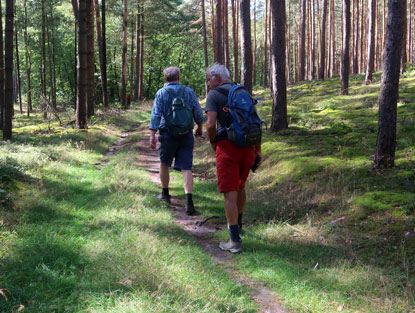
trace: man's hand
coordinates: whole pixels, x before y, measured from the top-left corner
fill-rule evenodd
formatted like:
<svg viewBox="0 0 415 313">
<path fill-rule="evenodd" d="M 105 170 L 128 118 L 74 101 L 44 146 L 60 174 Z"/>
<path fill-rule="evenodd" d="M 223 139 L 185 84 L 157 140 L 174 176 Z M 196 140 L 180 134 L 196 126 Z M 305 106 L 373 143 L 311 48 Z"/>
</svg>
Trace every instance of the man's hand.
<svg viewBox="0 0 415 313">
<path fill-rule="evenodd" d="M 196 131 L 195 132 L 195 136 L 197 137 L 201 137 L 203 133 L 203 129 L 202 124 L 198 124 L 197 127 Z"/>
<path fill-rule="evenodd" d="M 152 130 L 150 130 L 151 134 L 150 132 L 150 147 L 154 150 L 155 150 L 157 146 L 157 142 L 156 135 L 155 137 L 156 132 Z"/>
</svg>

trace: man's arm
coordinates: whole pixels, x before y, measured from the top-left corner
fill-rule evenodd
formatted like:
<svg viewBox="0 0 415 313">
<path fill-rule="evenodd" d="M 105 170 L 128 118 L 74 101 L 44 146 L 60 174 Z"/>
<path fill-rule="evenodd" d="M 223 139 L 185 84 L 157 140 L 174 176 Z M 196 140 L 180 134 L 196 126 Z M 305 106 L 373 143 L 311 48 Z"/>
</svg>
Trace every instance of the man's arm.
<svg viewBox="0 0 415 313">
<path fill-rule="evenodd" d="M 193 104 L 193 116 L 195 121 L 197 125 L 197 130 L 196 128 L 195 134 L 197 137 L 201 137 L 203 133 L 203 112 L 195 94 L 192 89 L 191 96 Z"/>
<path fill-rule="evenodd" d="M 157 145 L 157 141 L 155 136 L 156 132 L 156 130 L 150 129 L 150 147 L 154 150 L 156 149 Z"/>
<path fill-rule="evenodd" d="M 207 121 L 206 125 L 207 133 L 208 138 L 212 146 L 213 150 L 216 150 L 216 144 L 217 146 L 216 139 L 216 126 L 217 116 L 217 112 L 213 111 L 208 111 L 207 114 Z"/>
</svg>

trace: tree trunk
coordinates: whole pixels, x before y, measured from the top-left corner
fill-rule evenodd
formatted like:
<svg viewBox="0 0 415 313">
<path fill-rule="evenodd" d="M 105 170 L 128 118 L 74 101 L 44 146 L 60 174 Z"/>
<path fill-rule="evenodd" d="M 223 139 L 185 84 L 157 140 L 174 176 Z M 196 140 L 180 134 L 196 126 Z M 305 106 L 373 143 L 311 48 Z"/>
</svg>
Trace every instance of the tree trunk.
<svg viewBox="0 0 415 313">
<path fill-rule="evenodd" d="M 350 31 L 350 0 L 343 0 L 343 49 L 342 53 L 341 74 L 341 95 L 348 95 L 349 81 L 349 70 L 350 58 L 349 53 Z"/>
<path fill-rule="evenodd" d="M 223 17 L 223 1 L 226 1 L 224 0 L 217 0 L 216 7 L 216 23 L 215 28 L 216 34 L 215 39 L 216 37 L 216 62 L 222 64 L 224 64 L 223 34 L 223 23 L 222 25 Z"/>
<path fill-rule="evenodd" d="M 134 91 L 134 39 L 135 41 L 133 27 L 135 23 L 134 22 L 130 24 L 132 25 L 131 29 L 131 35 L 130 58 L 130 101 Z M 127 103 L 128 101 L 129 99 L 127 99 Z"/>
<path fill-rule="evenodd" d="M 76 128 L 81 129 L 87 129 L 87 79 L 88 61 L 87 52 L 88 46 L 87 41 L 88 23 L 90 6 L 88 1 L 80 1 L 78 11 L 78 58 L 77 81 L 77 92 L 76 115 Z"/>
<path fill-rule="evenodd" d="M 250 0 L 240 0 L 240 11 L 241 33 L 241 56 L 242 60 L 241 69 L 241 82 L 252 94 L 252 58 L 251 35 L 251 30 L 250 7 Z"/>
<path fill-rule="evenodd" d="M 305 43 L 306 21 L 306 0 L 301 0 L 301 11 L 300 32 L 300 38 L 299 59 L 299 78 L 298 76 L 299 81 L 303 81 L 305 78 Z"/>
<path fill-rule="evenodd" d="M 323 80 L 324 80 L 325 76 L 325 68 L 326 48 L 326 35 L 325 37 L 326 31 L 326 25 L 327 5 L 327 0 L 323 0 L 322 12 L 321 33 L 320 31 L 321 36 L 320 39 L 320 63 L 319 70 L 318 79 Z"/>
<path fill-rule="evenodd" d="M 315 31 L 315 1 L 313 0 L 311 3 L 311 23 L 312 27 L 311 32 L 311 66 L 310 64 L 311 69 L 310 76 L 312 81 L 315 77 L 316 73 L 315 74 L 316 69 L 315 64 L 316 44 Z"/>
<path fill-rule="evenodd" d="M 237 20 L 237 7 L 236 9 L 237 0 L 231 0 L 232 2 L 232 26 L 233 46 L 233 79 L 234 83 L 239 81 L 238 58 L 238 41 Z"/>
<path fill-rule="evenodd" d="M 215 25 L 216 21 L 215 12 L 214 0 L 210 0 L 211 14 L 211 33 L 212 41 L 213 55 L 213 59 L 215 63 L 217 61 L 216 48 L 216 32 Z"/>
<path fill-rule="evenodd" d="M 88 77 L 87 84 L 87 117 L 90 118 L 94 115 L 95 101 L 96 97 L 95 92 L 95 64 L 94 41 L 94 0 L 88 0 L 88 13 L 89 17 L 88 20 L 87 47 L 88 53 L 87 57 L 88 67 L 87 73 Z"/>
<path fill-rule="evenodd" d="M 142 1 L 141 3 L 140 8 L 140 54 L 140 61 L 139 59 L 140 64 L 139 83 L 139 101 L 143 100 L 144 96 L 143 88 L 144 72 L 144 6 Z"/>
<path fill-rule="evenodd" d="M 389 167 L 394 167 L 396 141 L 397 103 L 399 95 L 399 82 L 401 58 L 402 48 L 404 39 L 403 37 L 404 33 L 406 8 L 406 0 L 388 0 L 388 21 L 385 45 L 383 52 L 383 69 L 382 80 L 379 98 L 379 111 L 378 128 L 374 164 L 374 168 Z"/>
<path fill-rule="evenodd" d="M 205 12 L 205 0 L 201 0 L 202 20 L 202 25 L 203 41 L 204 55 L 205 68 L 206 70 L 209 65 L 208 59 L 207 42 L 206 21 Z M 205 77 L 205 95 L 207 99 L 208 89 L 208 84 L 207 77 Z M 232 0 L 232 9 L 234 5 L 234 0 Z M 232 10 L 232 15 L 234 18 L 234 13 Z"/>
<path fill-rule="evenodd" d="M 3 137 L 4 140 L 12 140 L 12 127 L 13 109 L 14 111 L 13 102 L 13 32 L 14 24 L 14 0 L 6 0 L 6 10 L 5 33 L 5 70 L 4 101 L 4 114 Z"/>
<path fill-rule="evenodd" d="M 5 51 L 1 48 L 0 49 L 0 130 L 4 130 L 4 120 L 5 118 L 4 113 L 5 109 L 4 94 L 4 57 L 3 52 Z M 1 0 L 0 1 L 0 47 L 4 47 L 3 46 L 3 32 L 2 11 L 2 7 Z"/>
<path fill-rule="evenodd" d="M 330 34 L 331 38 L 330 41 L 331 45 L 330 50 L 331 50 L 330 67 L 331 68 L 330 77 L 333 77 L 339 71 L 336 71 L 336 56 L 335 33 L 336 33 L 335 29 L 335 25 L 334 4 L 334 0 L 331 0 L 330 11 Z"/>
<path fill-rule="evenodd" d="M 268 23 L 268 4 L 270 0 L 265 0 L 265 5 L 264 24 L 264 61 L 263 59 L 264 67 L 263 72 L 264 78 L 263 83 L 263 87 L 266 88 L 268 87 L 268 54 L 267 56 L 268 50 L 268 44 L 267 39 L 268 41 L 268 36 L 267 32 L 268 28 L 267 21 Z"/>
<path fill-rule="evenodd" d="M 26 73 L 27 97 L 26 101 L 27 103 L 27 116 L 29 116 L 32 111 L 31 87 L 30 75 L 31 71 L 31 63 L 29 54 L 28 43 L 27 22 L 27 0 L 24 0 L 24 12 L 25 16 L 24 21 L 24 29 L 25 51 Z M 1 15 L 1 10 L 0 13 Z"/>
<path fill-rule="evenodd" d="M 229 46 L 229 41 L 228 22 L 228 0 L 222 1 L 223 5 L 223 39 L 224 55 L 224 59 L 225 65 L 229 70 L 230 65 Z"/>
<path fill-rule="evenodd" d="M 256 85 L 257 77 L 256 58 L 257 43 L 256 38 L 256 0 L 254 0 L 254 17 L 253 15 L 254 27 L 253 32 L 254 36 L 253 55 L 253 83 L 254 87 Z"/>
<path fill-rule="evenodd" d="M 272 70 L 273 77 L 271 81 L 273 85 L 272 91 L 273 104 L 272 117 L 271 130 L 275 132 L 281 130 L 288 128 L 287 115 L 287 100 L 286 87 L 285 64 L 285 33 L 286 23 L 285 0 L 272 0 L 270 1 L 272 16 L 272 44 L 271 48 Z"/>
<path fill-rule="evenodd" d="M 128 10 L 128 0 L 123 0 L 123 31 L 122 52 L 122 59 L 121 80 L 121 89 L 120 98 L 121 106 L 125 109 L 127 109 L 126 91 L 127 79 L 127 32 Z"/>
<path fill-rule="evenodd" d="M 403 51 L 402 49 L 401 73 L 403 74 L 405 72 L 406 68 L 406 63 L 408 62 L 406 49 L 407 39 L 407 5 L 405 0 L 404 22 L 404 30 L 402 47 Z"/>
<path fill-rule="evenodd" d="M 375 45 L 375 33 L 376 17 L 375 4 L 375 0 L 370 0 L 369 17 L 368 41 L 367 64 L 365 83 L 367 85 L 371 84 L 372 80 L 373 73 L 374 67 Z"/>
<path fill-rule="evenodd" d="M 17 84 L 19 99 L 19 104 L 20 114 L 23 114 L 22 98 L 21 93 L 21 86 L 20 67 L 19 53 L 18 44 L 18 37 L 16 24 L 14 25 L 15 29 L 15 48 L 16 58 L 17 80 Z"/>
<path fill-rule="evenodd" d="M 107 81 L 107 77 L 106 68 L 104 70 L 104 57 L 103 32 L 101 29 L 101 22 L 99 9 L 98 0 L 95 0 L 96 27 L 97 42 L 99 58 L 99 62 L 100 70 L 102 95 L 103 105 L 106 110 L 109 106 L 108 91 Z M 106 1 L 102 1 L 102 5 L 104 6 Z M 104 10 L 104 8 L 101 9 Z"/>
<path fill-rule="evenodd" d="M 353 74 L 358 74 L 358 57 L 359 29 L 359 18 L 360 14 L 359 7 L 359 0 L 354 0 L 355 6 L 355 32 L 354 43 L 353 62 Z"/>
<path fill-rule="evenodd" d="M 42 44 L 41 42 L 42 50 L 42 61 L 41 76 L 42 94 L 41 93 L 42 100 L 41 98 L 42 103 L 43 117 L 45 120 L 47 117 L 47 105 L 46 101 L 47 97 L 46 86 L 46 21 L 45 4 L 45 0 L 41 1 L 42 23 Z"/>
</svg>

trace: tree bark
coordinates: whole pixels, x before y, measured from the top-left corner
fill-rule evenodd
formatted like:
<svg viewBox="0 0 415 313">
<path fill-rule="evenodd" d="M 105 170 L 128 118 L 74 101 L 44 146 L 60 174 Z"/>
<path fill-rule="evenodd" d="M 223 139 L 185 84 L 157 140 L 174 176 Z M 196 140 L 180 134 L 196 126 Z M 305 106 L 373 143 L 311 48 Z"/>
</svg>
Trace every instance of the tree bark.
<svg viewBox="0 0 415 313">
<path fill-rule="evenodd" d="M 222 64 L 224 64 L 223 33 L 223 23 L 222 25 L 223 17 L 223 1 L 225 0 L 217 0 L 216 7 L 216 23 L 215 28 L 216 34 L 215 39 L 216 37 L 216 62 Z"/>
<path fill-rule="evenodd" d="M 229 70 L 230 65 L 229 46 L 229 41 L 228 22 L 228 0 L 225 0 L 221 3 L 223 3 L 223 41 L 224 55 L 224 59 L 225 65 Z"/>
<path fill-rule="evenodd" d="M 89 13 L 88 15 L 89 9 L 88 1 L 80 1 L 78 11 L 78 58 L 77 81 L 77 92 L 76 115 L 76 128 L 81 129 L 87 129 L 87 72 L 88 68 L 87 47 L 88 17 L 89 19 L 90 17 Z"/>
<path fill-rule="evenodd" d="M 327 0 L 323 0 L 322 13 L 321 31 L 320 34 L 321 34 L 320 41 L 320 63 L 319 70 L 318 79 L 323 80 L 324 80 L 325 76 L 325 69 L 326 49 L 326 25 L 327 5 Z"/>
<path fill-rule="evenodd" d="M 46 21 L 45 4 L 45 0 L 41 1 L 42 24 L 42 44 L 41 42 L 42 50 L 42 61 L 41 76 L 42 94 L 41 93 L 42 100 L 41 98 L 42 103 L 43 117 L 45 120 L 47 117 L 47 102 L 46 81 Z"/>
<path fill-rule="evenodd" d="M 143 100 L 144 96 L 143 88 L 144 72 L 144 7 L 143 2 L 140 2 L 140 54 L 140 61 L 139 59 L 140 64 L 139 83 L 139 101 Z"/>
<path fill-rule="evenodd" d="M 240 0 L 240 11 L 241 33 L 241 56 L 242 60 L 241 71 L 241 82 L 252 94 L 252 57 L 251 34 L 251 30 L 250 7 L 250 0 Z"/>
<path fill-rule="evenodd" d="M 26 79 L 27 93 L 26 97 L 28 98 L 26 100 L 27 104 L 27 116 L 29 116 L 32 111 L 32 107 L 31 86 L 31 82 L 30 78 L 31 70 L 31 63 L 29 53 L 29 49 L 27 27 L 27 0 L 25 0 L 24 3 L 24 12 L 25 16 L 24 21 L 24 29 L 25 51 L 26 73 Z M 1 10 L 0 13 L 1 15 Z"/>
<path fill-rule="evenodd" d="M 406 45 L 407 43 L 407 5 L 405 0 L 404 20 L 404 30 L 402 47 L 403 51 L 402 49 L 401 73 L 403 74 L 406 70 L 406 63 L 408 62 L 407 55 Z"/>
<path fill-rule="evenodd" d="M 257 44 L 256 37 L 256 0 L 254 0 L 254 14 L 253 18 L 254 26 L 253 32 L 254 36 L 253 49 L 253 84 L 255 87 L 257 78 L 256 59 Z"/>
<path fill-rule="evenodd" d="M 374 168 L 389 167 L 394 167 L 396 141 L 397 103 L 399 95 L 399 82 L 401 58 L 405 23 L 406 5 L 406 0 L 388 0 L 388 19 L 385 46 L 383 52 L 383 69 L 382 80 L 379 98 L 379 111 L 378 128 L 374 164 Z"/>
<path fill-rule="evenodd" d="M 4 92 L 4 57 L 3 52 L 5 51 L 1 48 L 0 49 L 0 130 L 4 130 L 4 121 L 5 117 L 4 115 L 5 111 Z M 2 9 L 1 0 L 0 1 L 0 47 L 4 47 L 3 46 L 3 34 Z"/>
<path fill-rule="evenodd" d="M 16 61 L 17 77 L 18 87 L 17 85 L 19 97 L 19 104 L 20 114 L 23 114 L 22 98 L 21 93 L 21 86 L 20 67 L 19 53 L 18 44 L 18 39 L 17 26 L 16 24 L 14 25 L 15 29 L 15 45 Z"/>
<path fill-rule="evenodd" d="M 238 83 L 239 79 L 238 58 L 239 51 L 238 50 L 238 33 L 237 28 L 238 30 L 237 23 L 237 7 L 236 9 L 237 0 L 232 0 L 232 21 L 233 49 L 233 81 Z"/>
<path fill-rule="evenodd" d="M 89 17 L 88 19 L 87 48 L 88 52 L 87 57 L 88 65 L 87 76 L 88 74 L 87 87 L 87 117 L 90 118 L 94 115 L 95 101 L 96 97 L 95 92 L 95 64 L 94 41 L 94 14 L 95 16 L 94 9 L 94 0 L 88 0 L 88 13 Z"/>
<path fill-rule="evenodd" d="M 100 72 L 101 80 L 102 98 L 104 108 L 107 109 L 109 106 L 108 92 L 106 68 L 104 68 L 104 45 L 101 24 L 100 13 L 99 9 L 98 0 L 95 0 L 96 27 L 97 44 L 98 48 L 99 60 Z M 102 1 L 102 5 L 105 6 L 105 1 Z"/>
<path fill-rule="evenodd" d="M 341 95 L 348 95 L 349 81 L 349 74 L 350 58 L 349 54 L 350 34 L 350 0 L 343 0 L 343 49 L 342 53 L 341 74 Z"/>
<path fill-rule="evenodd" d="M 127 33 L 128 11 L 128 0 L 123 0 L 123 31 L 122 54 L 122 58 L 121 81 L 121 91 L 120 95 L 121 105 L 124 109 L 127 109 L 126 91 L 127 83 Z"/>
<path fill-rule="evenodd" d="M 372 79 L 374 67 L 375 45 L 375 31 L 376 19 L 375 0 L 370 0 L 369 15 L 369 22 L 368 37 L 368 48 L 367 57 L 368 55 L 366 73 L 365 84 L 368 85 L 372 83 Z"/>
<path fill-rule="evenodd" d="M 273 77 L 271 81 L 273 85 L 272 91 L 273 105 L 271 130 L 275 132 L 288 128 L 287 115 L 287 100 L 286 87 L 285 64 L 285 39 L 286 17 L 285 0 L 272 0 L 270 1 L 272 16 L 272 44 L 271 48 L 272 70 Z"/>
<path fill-rule="evenodd" d="M 301 10 L 300 31 L 300 38 L 299 59 L 299 81 L 303 81 L 305 78 L 305 53 L 306 49 L 305 46 L 306 24 L 306 0 L 301 0 Z M 325 2 L 328 0 L 324 0 Z"/>
<path fill-rule="evenodd" d="M 355 30 L 353 59 L 353 74 L 358 74 L 358 64 L 359 66 L 358 59 L 358 50 L 359 44 L 358 46 L 359 40 L 359 18 L 360 14 L 359 7 L 359 0 L 353 0 L 355 4 Z"/>
<path fill-rule="evenodd" d="M 268 6 L 269 0 L 265 0 L 265 4 L 264 25 L 264 59 L 263 61 L 264 65 L 263 72 L 264 78 L 263 83 L 263 87 L 266 88 L 268 87 L 268 53 L 268 44 L 267 39 L 268 41 L 268 36 L 267 32 L 268 28 L 267 21 L 268 23 Z"/>
<path fill-rule="evenodd" d="M 208 59 L 207 40 L 206 24 L 205 11 L 205 0 L 201 0 L 202 20 L 202 27 L 203 41 L 204 55 L 205 69 L 207 69 L 209 64 Z M 207 99 L 208 89 L 208 84 L 207 77 L 205 77 L 205 95 Z M 232 0 L 232 7 L 233 9 L 234 1 L 234 0 Z"/>
<path fill-rule="evenodd" d="M 4 97 L 4 114 L 3 137 L 4 140 L 12 140 L 12 132 L 13 104 L 13 44 L 14 12 L 14 0 L 6 0 L 6 10 L 5 33 L 5 74 Z"/>
</svg>

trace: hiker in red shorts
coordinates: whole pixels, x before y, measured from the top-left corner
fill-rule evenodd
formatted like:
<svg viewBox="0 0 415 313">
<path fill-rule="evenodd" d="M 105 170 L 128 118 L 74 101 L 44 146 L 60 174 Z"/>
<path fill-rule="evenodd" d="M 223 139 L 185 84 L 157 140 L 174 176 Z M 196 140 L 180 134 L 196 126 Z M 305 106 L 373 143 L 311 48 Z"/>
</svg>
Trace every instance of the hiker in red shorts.
<svg viewBox="0 0 415 313">
<path fill-rule="evenodd" d="M 207 129 L 207 134 L 213 149 L 216 153 L 216 161 L 218 184 L 219 191 L 224 194 L 225 204 L 225 212 L 230 234 L 230 240 L 227 242 L 220 242 L 219 247 L 223 250 L 229 251 L 233 253 L 238 253 L 242 252 L 242 245 L 240 236 L 240 232 L 242 227 L 242 215 L 246 202 L 245 183 L 256 156 L 259 160 L 258 167 L 262 161 L 261 145 L 260 143 L 253 146 L 245 147 L 236 146 L 232 141 L 228 140 L 226 129 L 227 121 L 230 117 L 226 112 L 226 107 L 228 98 L 227 94 L 234 84 L 230 80 L 228 69 L 223 65 L 219 64 L 215 64 L 206 70 L 209 91 L 206 103 L 207 121 L 206 125 Z"/>
</svg>

